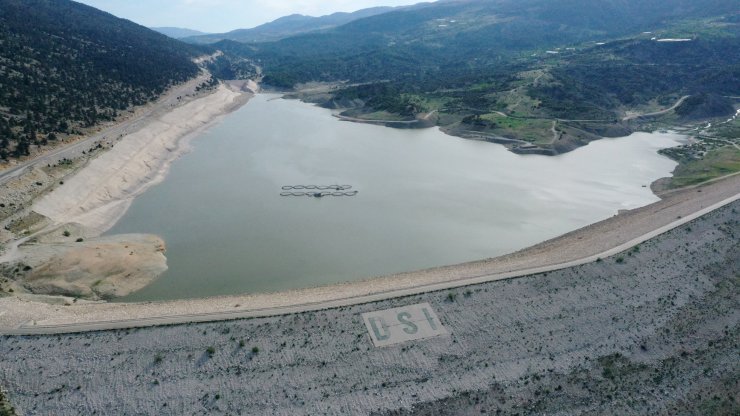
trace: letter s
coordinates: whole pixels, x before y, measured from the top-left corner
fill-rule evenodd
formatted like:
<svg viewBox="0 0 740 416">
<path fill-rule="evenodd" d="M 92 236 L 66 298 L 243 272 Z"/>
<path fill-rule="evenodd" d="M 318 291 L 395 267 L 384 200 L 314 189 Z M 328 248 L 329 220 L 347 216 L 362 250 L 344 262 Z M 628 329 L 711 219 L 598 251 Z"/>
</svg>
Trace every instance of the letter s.
<svg viewBox="0 0 740 416">
<path fill-rule="evenodd" d="M 408 312 L 403 312 L 398 313 L 397 317 L 398 321 L 406 326 L 403 331 L 408 334 L 415 334 L 418 330 L 418 326 L 410 320 L 411 316 Z"/>
</svg>

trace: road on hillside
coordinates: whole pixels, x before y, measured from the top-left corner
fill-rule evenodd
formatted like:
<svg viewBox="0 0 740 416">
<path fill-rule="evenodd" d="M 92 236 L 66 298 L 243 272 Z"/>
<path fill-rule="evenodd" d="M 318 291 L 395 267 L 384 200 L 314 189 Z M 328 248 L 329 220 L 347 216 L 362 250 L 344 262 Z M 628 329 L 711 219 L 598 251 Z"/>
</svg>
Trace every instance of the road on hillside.
<svg viewBox="0 0 740 416">
<path fill-rule="evenodd" d="M 196 88 L 211 76 L 207 73 L 203 73 L 197 77 L 185 83 L 172 88 L 158 100 L 138 110 L 139 114 L 136 114 L 130 118 L 80 140 L 58 147 L 29 160 L 22 162 L 15 166 L 0 172 L 0 185 L 23 174 L 28 169 L 32 167 L 58 163 L 62 159 L 71 159 L 82 151 L 95 146 L 100 142 L 107 140 L 114 140 L 124 135 L 137 131 L 154 117 L 161 115 L 183 102 L 180 98 L 194 93 Z"/>
<path fill-rule="evenodd" d="M 652 117 L 668 113 L 668 112 L 672 111 L 682 104 L 682 103 L 691 96 L 687 95 L 680 98 L 674 105 L 669 108 L 662 110 L 654 112 L 642 114 L 634 114 L 624 117 L 621 121 L 629 121 L 634 119 L 648 117 Z"/>
</svg>

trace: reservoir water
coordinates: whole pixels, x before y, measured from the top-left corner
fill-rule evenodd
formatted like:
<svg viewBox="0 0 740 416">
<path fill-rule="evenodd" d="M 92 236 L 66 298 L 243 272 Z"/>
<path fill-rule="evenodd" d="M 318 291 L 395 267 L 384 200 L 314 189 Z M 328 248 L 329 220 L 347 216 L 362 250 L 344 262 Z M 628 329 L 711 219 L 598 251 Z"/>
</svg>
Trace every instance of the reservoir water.
<svg viewBox="0 0 740 416">
<path fill-rule="evenodd" d="M 677 145 L 682 137 L 671 133 L 639 133 L 623 138 L 601 140 L 558 157 L 513 154 L 500 145 L 450 137 L 437 129 L 403 130 L 338 121 L 329 110 L 262 93 L 192 142 L 194 150 L 174 163 L 166 180 L 135 200 L 129 211 L 109 233 L 154 233 L 166 240 L 169 271 L 148 287 L 121 300 L 126 301 L 158 300 L 273 291 L 309 287 L 486 258 L 508 253 L 615 215 L 619 210 L 640 207 L 659 199 L 648 188 L 652 181 L 669 175 L 676 163 L 658 154 L 656 150 Z M 282 185 L 348 185 L 360 192 L 354 197 L 280 197 Z"/>
</svg>

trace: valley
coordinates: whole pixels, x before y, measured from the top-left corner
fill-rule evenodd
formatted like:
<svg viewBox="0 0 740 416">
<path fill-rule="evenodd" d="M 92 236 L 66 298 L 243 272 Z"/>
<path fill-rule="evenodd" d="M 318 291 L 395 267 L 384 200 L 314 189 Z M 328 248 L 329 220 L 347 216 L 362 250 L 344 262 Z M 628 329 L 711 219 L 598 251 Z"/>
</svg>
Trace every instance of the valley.
<svg viewBox="0 0 740 416">
<path fill-rule="evenodd" d="M 188 2 L 165 8 L 158 2 L 0 0 L 0 415 L 156 414 L 343 415 L 574 414 L 738 415 L 738 277 L 740 273 L 740 9 L 730 0 L 508 0 L 368 1 L 364 10 L 327 2 L 304 3 Z M 229 26 L 238 18 L 255 22 L 255 26 Z"/>
</svg>

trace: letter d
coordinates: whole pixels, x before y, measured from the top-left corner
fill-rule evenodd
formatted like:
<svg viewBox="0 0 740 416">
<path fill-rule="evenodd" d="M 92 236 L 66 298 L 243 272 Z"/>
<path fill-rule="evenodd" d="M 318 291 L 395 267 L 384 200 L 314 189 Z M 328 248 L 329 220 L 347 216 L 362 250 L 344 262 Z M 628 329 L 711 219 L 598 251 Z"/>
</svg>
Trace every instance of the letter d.
<svg viewBox="0 0 740 416">
<path fill-rule="evenodd" d="M 381 341 L 386 340 L 390 338 L 390 333 L 388 330 L 389 326 L 386 324 L 382 318 L 377 318 L 373 317 L 368 319 L 369 322 L 373 330 L 376 340 Z M 380 334 L 380 328 L 376 324 L 376 320 L 379 320 L 384 334 Z"/>
</svg>

